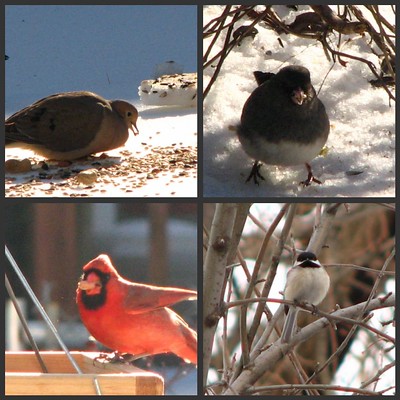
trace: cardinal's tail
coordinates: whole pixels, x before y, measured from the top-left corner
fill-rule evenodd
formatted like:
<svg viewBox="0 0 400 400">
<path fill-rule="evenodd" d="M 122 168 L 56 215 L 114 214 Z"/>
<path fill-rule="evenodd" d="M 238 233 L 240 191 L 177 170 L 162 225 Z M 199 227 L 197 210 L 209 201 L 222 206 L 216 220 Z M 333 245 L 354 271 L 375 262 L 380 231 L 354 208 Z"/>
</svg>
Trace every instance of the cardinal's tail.
<svg viewBox="0 0 400 400">
<path fill-rule="evenodd" d="M 175 354 L 183 359 L 187 362 L 197 365 L 197 333 L 192 329 L 185 324 L 180 327 L 181 328 L 182 340 L 179 341 L 173 351 Z"/>
</svg>

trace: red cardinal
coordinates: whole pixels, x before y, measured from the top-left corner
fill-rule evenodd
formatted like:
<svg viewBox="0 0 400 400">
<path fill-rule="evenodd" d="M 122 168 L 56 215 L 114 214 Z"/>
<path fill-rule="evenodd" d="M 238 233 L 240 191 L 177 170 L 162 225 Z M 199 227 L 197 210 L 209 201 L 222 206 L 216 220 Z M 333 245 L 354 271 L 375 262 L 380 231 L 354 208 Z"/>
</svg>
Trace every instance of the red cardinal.
<svg viewBox="0 0 400 400">
<path fill-rule="evenodd" d="M 188 362 L 197 364 L 197 335 L 179 315 L 167 307 L 179 301 L 197 299 L 197 292 L 185 289 L 157 287 L 132 282 L 121 277 L 113 266 L 109 257 L 103 254 L 94 259 L 83 267 L 84 273 L 78 285 L 76 299 L 82 321 L 88 330 L 96 339 L 107 347 L 122 353 L 129 353 L 138 358 L 163 353 L 173 353 Z"/>
</svg>

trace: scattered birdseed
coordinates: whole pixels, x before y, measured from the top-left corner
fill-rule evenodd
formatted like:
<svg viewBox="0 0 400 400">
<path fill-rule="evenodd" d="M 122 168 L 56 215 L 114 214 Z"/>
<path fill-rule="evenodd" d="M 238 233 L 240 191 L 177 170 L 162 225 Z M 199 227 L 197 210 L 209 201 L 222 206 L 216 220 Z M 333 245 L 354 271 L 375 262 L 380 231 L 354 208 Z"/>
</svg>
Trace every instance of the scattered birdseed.
<svg viewBox="0 0 400 400">
<path fill-rule="evenodd" d="M 135 188 L 145 187 L 150 181 L 162 180 L 165 187 L 168 175 L 173 182 L 173 178 L 197 179 L 197 148 L 193 146 L 183 146 L 179 147 L 175 144 L 164 147 L 148 147 L 146 154 L 139 158 L 132 155 L 132 153 L 124 150 L 119 153 L 124 157 L 89 157 L 85 160 L 74 163 L 67 167 L 64 164 L 61 168 L 57 163 L 45 162 L 35 157 L 31 157 L 32 170 L 18 175 L 6 172 L 6 197 L 17 197 L 52 196 L 81 197 L 94 196 L 108 192 L 104 185 L 112 185 L 122 193 L 131 193 L 135 197 Z M 94 182 L 84 180 L 77 184 L 77 176 L 90 169 L 98 177 Z M 197 193 L 186 193 L 188 197 L 195 197 Z M 156 196 L 161 194 L 158 190 Z M 184 179 L 180 183 L 185 184 Z"/>
</svg>

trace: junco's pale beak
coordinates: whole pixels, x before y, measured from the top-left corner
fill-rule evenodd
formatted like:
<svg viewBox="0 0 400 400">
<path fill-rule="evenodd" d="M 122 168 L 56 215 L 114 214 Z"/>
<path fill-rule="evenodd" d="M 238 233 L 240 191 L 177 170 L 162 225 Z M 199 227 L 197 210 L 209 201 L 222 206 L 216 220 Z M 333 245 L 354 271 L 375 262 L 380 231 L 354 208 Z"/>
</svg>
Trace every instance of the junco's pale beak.
<svg viewBox="0 0 400 400">
<path fill-rule="evenodd" d="M 301 88 L 299 87 L 293 91 L 291 98 L 294 103 L 300 105 L 304 104 L 303 103 L 307 98 L 307 96 Z"/>
</svg>

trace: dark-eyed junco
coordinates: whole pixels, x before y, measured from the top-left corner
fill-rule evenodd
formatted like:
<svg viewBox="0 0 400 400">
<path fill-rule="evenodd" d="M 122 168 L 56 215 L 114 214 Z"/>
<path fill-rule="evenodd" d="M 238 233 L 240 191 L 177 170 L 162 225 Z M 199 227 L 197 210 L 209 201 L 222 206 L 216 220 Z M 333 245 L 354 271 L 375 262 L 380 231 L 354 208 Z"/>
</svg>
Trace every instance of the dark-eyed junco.
<svg viewBox="0 0 400 400">
<path fill-rule="evenodd" d="M 329 289 L 330 281 L 329 275 L 317 259 L 314 253 L 310 252 L 301 252 L 298 257 L 296 264 L 290 269 L 287 275 L 287 280 L 284 292 L 285 300 L 289 300 L 297 302 L 306 302 L 317 306 L 325 297 Z M 282 343 L 287 343 L 292 336 L 296 325 L 297 315 L 299 308 L 294 306 L 289 306 L 286 318 L 281 337 Z"/>
<path fill-rule="evenodd" d="M 260 173 L 260 162 L 272 165 L 290 166 L 305 163 L 308 171 L 308 178 L 300 184 L 307 186 L 313 182 L 322 183 L 313 176 L 309 162 L 317 156 L 327 141 L 330 129 L 329 120 L 323 104 L 318 98 L 310 80 L 310 74 L 307 68 L 295 65 L 291 65 L 281 69 L 277 74 L 256 72 L 254 74 L 259 85 L 250 96 L 243 107 L 241 122 L 237 130 L 239 139 L 245 152 L 255 160 L 252 170 L 247 180 L 253 179 L 258 185 L 258 178 L 264 179 Z"/>
</svg>

